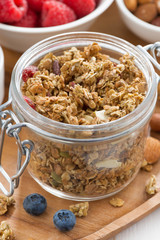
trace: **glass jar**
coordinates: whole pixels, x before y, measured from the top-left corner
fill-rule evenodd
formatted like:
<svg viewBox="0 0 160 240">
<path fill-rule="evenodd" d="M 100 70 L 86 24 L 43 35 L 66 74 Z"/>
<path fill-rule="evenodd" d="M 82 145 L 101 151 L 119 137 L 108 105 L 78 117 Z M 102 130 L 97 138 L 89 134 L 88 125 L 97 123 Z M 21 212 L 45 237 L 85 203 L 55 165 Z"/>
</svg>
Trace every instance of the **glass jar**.
<svg viewBox="0 0 160 240">
<path fill-rule="evenodd" d="M 17 124 L 10 127 L 7 131 L 8 135 L 13 135 L 13 130 L 18 132 L 19 127 L 24 127 L 23 131 L 23 135 L 34 143 L 34 148 L 31 154 L 28 170 L 30 174 L 44 189 L 52 194 L 62 198 L 80 201 L 84 200 L 88 201 L 100 199 L 110 196 L 118 192 L 128 185 L 136 176 L 144 159 L 144 147 L 148 131 L 148 124 L 156 104 L 157 96 L 157 76 L 150 61 L 148 60 L 147 53 L 142 47 L 136 47 L 129 43 L 116 37 L 100 33 L 84 32 L 77 32 L 58 35 L 44 40 L 38 43 L 26 51 L 20 58 L 13 70 L 10 90 L 10 94 L 12 101 L 12 107 L 14 112 L 13 117 Z M 148 87 L 146 96 L 142 103 L 132 112 L 124 117 L 114 121 L 102 124 L 94 125 L 72 125 L 54 121 L 41 115 L 31 108 L 24 100 L 21 91 L 22 73 L 23 69 L 39 60 L 50 51 L 59 56 L 65 50 L 69 49 L 74 46 L 80 49 L 94 42 L 98 43 L 102 47 L 102 52 L 110 56 L 113 61 L 117 62 L 122 55 L 128 53 L 135 58 L 135 64 L 144 74 Z M 19 177 L 23 171 L 19 166 L 20 172 Z M 24 144 L 21 147 L 23 152 Z M 29 157 L 27 157 L 27 162 L 29 161 Z"/>
</svg>

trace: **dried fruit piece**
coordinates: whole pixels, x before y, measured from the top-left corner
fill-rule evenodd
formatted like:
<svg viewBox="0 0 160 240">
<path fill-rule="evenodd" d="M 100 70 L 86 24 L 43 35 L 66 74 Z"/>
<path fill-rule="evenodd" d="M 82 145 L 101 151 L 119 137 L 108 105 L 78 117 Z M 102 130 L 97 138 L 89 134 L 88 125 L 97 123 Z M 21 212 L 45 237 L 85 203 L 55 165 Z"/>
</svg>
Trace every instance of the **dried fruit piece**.
<svg viewBox="0 0 160 240">
<path fill-rule="evenodd" d="M 145 149 L 144 152 L 144 156 L 147 162 L 147 163 L 152 164 L 156 162 L 160 159 L 160 142 L 159 140 L 152 137 L 148 137 L 146 141 Z"/>
<path fill-rule="evenodd" d="M 11 23 L 15 21 L 20 21 L 25 14 L 26 14 L 28 6 L 26 0 L 1 0 L 0 3 L 0 22 L 5 23 Z"/>
<path fill-rule="evenodd" d="M 80 217 L 84 217 L 88 215 L 87 214 L 89 209 L 89 203 L 87 202 L 83 202 L 85 203 L 80 203 L 72 205 L 69 206 L 69 210 L 73 212 L 75 215 L 76 216 Z"/>
<path fill-rule="evenodd" d="M 35 107 L 36 107 L 34 103 L 31 99 L 26 96 L 23 96 L 24 99 L 30 107 L 32 107 L 35 111 Z"/>
<path fill-rule="evenodd" d="M 116 198 L 112 198 L 109 202 L 112 206 L 117 207 L 122 207 L 124 204 L 124 200 L 123 200 L 119 198 L 115 197 Z"/>
<path fill-rule="evenodd" d="M 2 215 L 6 213 L 8 209 L 8 208 L 10 205 L 14 205 L 15 203 L 15 201 L 13 197 L 0 196 L 0 215 Z"/>
<path fill-rule="evenodd" d="M 15 237 L 13 232 L 9 225 L 6 221 L 2 221 L 0 225 L 0 239 L 3 240 L 15 240 Z"/>
<path fill-rule="evenodd" d="M 92 12 L 95 9 L 96 5 L 95 0 L 75 0 L 77 1 L 73 0 L 62 0 L 63 2 L 64 3 L 74 10 L 74 11 L 76 14 L 78 18 L 84 17 L 85 16 Z"/>
<path fill-rule="evenodd" d="M 64 4 L 60 2 L 52 1 L 45 1 L 42 8 L 42 21 L 41 23 L 42 27 L 47 27 L 60 25 L 68 23 L 73 21 L 76 20 L 76 16 L 74 12 L 71 8 Z"/>
<path fill-rule="evenodd" d="M 57 74 L 55 75 L 60 75 L 61 74 L 59 62 L 58 60 L 54 60 L 53 65 L 53 73 Z"/>
<path fill-rule="evenodd" d="M 38 69 L 36 66 L 32 65 L 31 65 L 27 67 L 23 70 L 22 75 L 22 79 L 25 83 L 28 79 L 29 78 L 33 77 L 33 76 Z"/>
<path fill-rule="evenodd" d="M 76 218 L 74 214 L 69 210 L 60 210 L 56 212 L 53 218 L 53 222 L 57 229 L 59 229 L 59 230 L 64 232 L 72 230 L 76 222 Z"/>
<path fill-rule="evenodd" d="M 32 28 L 37 26 L 38 24 L 38 17 L 34 11 L 30 9 L 29 8 L 25 16 L 19 21 L 15 23 L 12 23 L 12 25 L 19 27 L 30 27 Z"/>
<path fill-rule="evenodd" d="M 154 3 L 145 3 L 147 4 L 140 5 L 135 12 L 135 16 L 146 22 L 151 22 L 157 15 L 157 11 L 156 4 Z"/>
<path fill-rule="evenodd" d="M 146 185 L 146 190 L 145 188 L 146 192 L 150 195 L 153 195 L 157 193 L 156 180 L 156 179 L 155 175 L 152 175 L 148 181 L 148 183 Z"/>
</svg>

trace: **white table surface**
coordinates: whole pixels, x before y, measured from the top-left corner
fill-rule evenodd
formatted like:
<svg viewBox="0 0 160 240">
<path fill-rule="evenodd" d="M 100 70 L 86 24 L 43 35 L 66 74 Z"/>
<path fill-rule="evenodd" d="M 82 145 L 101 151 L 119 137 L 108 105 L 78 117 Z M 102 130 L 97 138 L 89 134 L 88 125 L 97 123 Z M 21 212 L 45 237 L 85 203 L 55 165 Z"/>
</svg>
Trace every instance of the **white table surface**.
<svg viewBox="0 0 160 240">
<path fill-rule="evenodd" d="M 109 240 L 160 240 L 160 208 L 159 208 L 149 215 L 135 224 L 128 228 L 124 230 L 113 238 Z"/>
</svg>

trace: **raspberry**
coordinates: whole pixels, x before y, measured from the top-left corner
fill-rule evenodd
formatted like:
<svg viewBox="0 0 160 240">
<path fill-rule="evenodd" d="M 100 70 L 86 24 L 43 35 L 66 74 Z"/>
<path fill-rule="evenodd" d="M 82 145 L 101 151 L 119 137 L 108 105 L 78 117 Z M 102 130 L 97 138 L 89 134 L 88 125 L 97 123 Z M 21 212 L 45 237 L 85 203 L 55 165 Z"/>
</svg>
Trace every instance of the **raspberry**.
<svg viewBox="0 0 160 240">
<path fill-rule="evenodd" d="M 47 0 L 27 0 L 28 2 L 29 7 L 33 10 L 37 12 L 41 12 L 43 3 L 46 1 L 49 1 Z"/>
<path fill-rule="evenodd" d="M 41 22 L 42 27 L 56 26 L 59 25 L 65 24 L 73 21 L 76 20 L 76 16 L 74 12 L 71 8 L 60 2 L 54 1 L 47 1 L 43 3 L 42 12 L 42 24 Z"/>
<path fill-rule="evenodd" d="M 0 22 L 7 23 L 16 22 L 21 20 L 24 15 L 25 15 L 27 11 L 28 5 L 26 0 L 0 0 Z"/>
<path fill-rule="evenodd" d="M 92 12 L 95 9 L 96 5 L 96 4 L 95 0 L 75 0 L 77 1 L 73 0 L 63 0 L 63 4 L 64 3 L 74 10 L 74 11 L 78 18 L 84 17 L 85 16 Z"/>
<path fill-rule="evenodd" d="M 23 96 L 24 99 L 30 107 L 31 107 L 35 110 L 36 107 L 34 103 L 31 99 L 26 96 Z"/>
<path fill-rule="evenodd" d="M 28 9 L 27 13 L 19 22 L 13 23 L 11 24 L 18 27 L 37 27 L 38 23 L 38 17 L 34 11 L 30 9 Z"/>
<path fill-rule="evenodd" d="M 28 79 L 29 78 L 33 77 L 34 73 L 39 69 L 35 66 L 33 65 L 31 65 L 27 67 L 23 70 L 22 75 L 22 79 L 25 83 Z"/>
</svg>

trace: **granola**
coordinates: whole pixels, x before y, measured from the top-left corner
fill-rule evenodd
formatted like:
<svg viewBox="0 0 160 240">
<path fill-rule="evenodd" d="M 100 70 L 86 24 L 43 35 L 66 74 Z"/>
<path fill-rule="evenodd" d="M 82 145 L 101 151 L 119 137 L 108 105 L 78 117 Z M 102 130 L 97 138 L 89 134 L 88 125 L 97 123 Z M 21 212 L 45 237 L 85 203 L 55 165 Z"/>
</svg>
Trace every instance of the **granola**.
<svg viewBox="0 0 160 240">
<path fill-rule="evenodd" d="M 84 48 L 84 51 L 79 50 L 75 47 L 73 47 L 60 56 L 56 56 L 49 52 L 38 64 L 38 71 L 22 85 L 21 89 L 24 96 L 29 97 L 34 102 L 36 111 L 46 117 L 56 121 L 77 125 L 86 125 L 99 124 L 112 121 L 121 118 L 134 110 L 143 100 L 145 96 L 147 87 L 146 81 L 144 75 L 136 66 L 134 62 L 134 58 L 126 54 L 119 58 L 119 63 L 112 62 L 108 55 L 100 53 L 101 47 L 96 43 Z"/>
<path fill-rule="evenodd" d="M 31 173 L 45 184 L 49 185 L 58 190 L 71 193 L 82 196 L 100 196 L 117 190 L 123 187 L 125 184 L 133 179 L 139 169 L 144 158 L 145 131 L 133 137 L 129 136 L 122 141 L 116 141 L 88 144 L 67 144 L 57 143 L 44 138 L 36 135 L 32 132 L 28 137 L 35 143 L 35 147 L 32 153 L 29 168 Z"/>
<path fill-rule="evenodd" d="M 23 95 L 28 97 L 35 105 L 35 110 L 44 116 L 53 120 L 74 125 L 94 125 L 101 124 L 117 120 L 125 116 L 131 112 L 142 102 L 146 95 L 147 85 L 145 78 L 141 70 L 135 65 L 134 58 L 126 54 L 119 58 L 117 62 L 112 61 L 109 56 L 100 52 L 101 48 L 96 42 L 91 45 L 85 47 L 83 51 L 73 47 L 59 56 L 49 53 L 39 61 L 37 65 L 38 71 L 36 71 L 32 77 L 22 84 L 21 89 Z M 120 189 L 132 180 L 137 173 L 144 158 L 144 147 L 146 136 L 146 129 L 143 127 L 131 136 L 127 135 L 122 139 L 92 143 L 76 143 L 72 144 L 51 139 L 38 135 L 32 131 L 28 131 L 29 137 L 34 143 L 35 147 L 32 153 L 29 167 L 31 174 L 41 181 L 54 189 L 82 196 L 98 196 L 107 194 Z M 74 138 L 80 138 L 97 137 L 98 132 L 88 131 L 71 131 Z M 101 136 L 106 136 L 105 130 Z M 67 137 L 63 134 L 63 129 L 60 134 Z"/>
<path fill-rule="evenodd" d="M 122 207 L 124 204 L 124 200 L 121 199 L 116 197 L 117 198 L 112 198 L 109 202 L 112 206 L 117 207 Z"/>
<path fill-rule="evenodd" d="M 3 240 L 15 240 L 15 237 L 13 232 L 9 225 L 6 221 L 2 221 L 0 225 L 0 239 Z"/>
<path fill-rule="evenodd" d="M 8 209 L 8 208 L 10 205 L 14 205 L 15 203 L 15 201 L 13 197 L 0 196 L 0 215 L 2 215 L 6 213 Z"/>
<path fill-rule="evenodd" d="M 150 194 L 148 195 L 153 195 L 157 193 L 156 180 L 156 176 L 154 175 L 152 175 L 149 180 L 147 184 L 146 185 L 146 193 Z"/>
<path fill-rule="evenodd" d="M 80 203 L 72 205 L 69 206 L 69 210 L 73 212 L 75 215 L 75 216 L 82 217 L 83 217 L 87 216 L 89 208 L 89 203 L 87 202 L 82 202 L 84 203 Z"/>
</svg>

